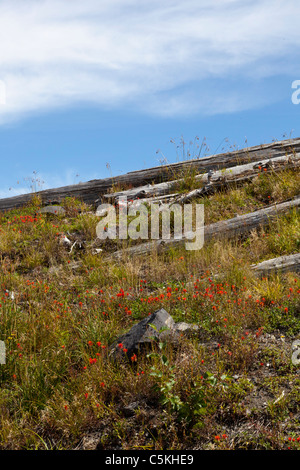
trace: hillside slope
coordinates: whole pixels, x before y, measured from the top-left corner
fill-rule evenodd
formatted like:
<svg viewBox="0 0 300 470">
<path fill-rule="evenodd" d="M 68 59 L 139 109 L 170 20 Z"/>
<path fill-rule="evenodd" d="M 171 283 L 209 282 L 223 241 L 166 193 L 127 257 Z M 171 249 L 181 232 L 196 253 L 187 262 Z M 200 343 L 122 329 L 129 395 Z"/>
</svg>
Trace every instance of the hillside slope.
<svg viewBox="0 0 300 470">
<path fill-rule="evenodd" d="M 42 198 L 36 195 L 23 207 L 0 213 L 0 254 L 1 272 L 0 339 L 6 345 L 6 364 L 0 365 L 0 449 L 136 449 L 147 450 L 174 449 L 278 449 L 299 448 L 300 384 L 299 367 L 293 357 L 293 342 L 300 338 L 300 290 L 299 257 L 286 267 L 261 272 L 254 267 L 269 259 L 300 254 L 300 227 L 299 206 L 295 204 L 243 233 L 237 233 L 232 237 L 211 237 L 200 250 L 189 251 L 179 244 L 169 244 L 161 251 L 155 245 L 141 256 L 134 256 L 128 248 L 142 246 L 142 240 L 97 240 L 96 227 L 100 220 L 92 206 L 69 196 L 60 202 L 61 211 L 43 212 Z M 181 182 L 171 194 L 164 193 L 164 202 L 173 201 L 195 189 L 199 190 L 188 203 L 204 205 L 205 226 L 234 219 L 299 198 L 300 174 L 298 165 L 275 167 L 258 165 L 255 174 L 239 183 L 233 179 L 211 191 L 196 178 L 197 174 L 188 168 L 179 174 Z M 145 351 L 124 361 L 111 361 L 109 347 L 134 325 L 162 307 L 177 321 L 195 324 L 199 329 L 192 334 L 183 335 L 175 341 L 153 342 L 153 354 L 148 357 Z M 140 195 L 139 203 L 147 205 L 146 195 Z M 130 188 L 113 188 L 114 192 Z"/>
</svg>

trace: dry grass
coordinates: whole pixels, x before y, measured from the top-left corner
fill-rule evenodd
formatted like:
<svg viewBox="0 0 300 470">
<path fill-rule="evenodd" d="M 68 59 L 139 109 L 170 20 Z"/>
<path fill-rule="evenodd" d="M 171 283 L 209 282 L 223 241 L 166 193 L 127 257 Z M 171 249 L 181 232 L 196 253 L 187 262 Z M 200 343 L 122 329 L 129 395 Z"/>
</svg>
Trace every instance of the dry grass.
<svg viewBox="0 0 300 470">
<path fill-rule="evenodd" d="M 297 429 L 297 415 L 299 411 L 297 367 L 291 364 L 291 341 L 299 335 L 300 317 L 299 297 L 300 279 L 295 273 L 277 274 L 266 279 L 256 278 L 249 265 L 272 257 L 299 252 L 300 219 L 297 211 L 292 211 L 264 230 L 254 231 L 244 240 L 211 242 L 198 252 L 173 250 L 161 255 L 153 254 L 143 258 L 126 258 L 120 263 L 93 252 L 97 219 L 84 204 L 68 199 L 63 204 L 67 212 L 65 216 L 40 215 L 37 197 L 29 207 L 0 215 L 0 289 L 0 339 L 6 343 L 7 363 L 0 366 L 0 448 L 5 449 L 64 449 L 85 448 L 88 437 L 97 434 L 97 449 L 256 449 L 297 447 Z M 176 346 L 168 344 L 151 359 L 142 354 L 132 363 L 112 363 L 108 356 L 108 349 L 118 336 L 138 321 L 163 306 L 176 320 L 196 323 L 200 328 L 200 337 L 182 338 Z M 299 173 L 287 172 L 279 175 L 262 175 L 251 183 L 204 199 L 206 223 L 232 217 L 298 195 Z M 62 233 L 79 242 L 72 251 L 60 241 Z M 284 388 L 286 396 L 279 406 L 275 402 Z M 189 179 L 186 187 L 193 187 Z"/>
</svg>

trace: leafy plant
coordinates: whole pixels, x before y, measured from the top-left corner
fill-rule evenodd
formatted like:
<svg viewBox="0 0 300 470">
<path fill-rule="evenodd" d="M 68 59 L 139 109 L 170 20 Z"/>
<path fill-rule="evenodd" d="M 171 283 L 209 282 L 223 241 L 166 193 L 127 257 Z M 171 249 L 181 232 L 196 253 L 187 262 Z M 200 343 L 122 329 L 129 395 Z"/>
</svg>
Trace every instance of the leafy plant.
<svg viewBox="0 0 300 470">
<path fill-rule="evenodd" d="M 175 390 L 176 382 L 175 365 L 171 365 L 168 358 L 164 352 L 166 345 L 166 341 L 160 341 L 157 337 L 153 337 L 157 344 L 160 352 L 153 352 L 147 355 L 148 358 L 156 358 L 156 363 L 151 367 L 149 375 L 155 378 L 156 382 L 153 387 L 153 391 L 160 393 L 160 403 L 166 407 L 168 412 L 176 412 L 179 420 L 184 420 L 189 424 L 194 423 L 197 418 L 205 414 L 207 406 L 207 393 L 209 388 L 219 386 L 226 387 L 227 374 L 223 374 L 220 379 L 208 371 L 200 378 L 191 381 L 188 385 L 188 389 L 185 390 L 186 399 L 183 401 Z M 164 327 L 159 331 L 159 335 L 168 328 Z M 157 331 L 156 325 L 149 325 Z"/>
<path fill-rule="evenodd" d="M 149 358 L 157 358 L 161 366 L 160 369 L 157 364 L 152 366 L 149 375 L 155 378 L 156 382 L 152 389 L 156 392 L 159 392 L 161 396 L 160 401 L 162 404 L 167 406 L 168 411 L 178 411 L 182 405 L 182 403 L 179 396 L 175 394 L 173 390 L 176 381 L 174 372 L 175 366 L 171 366 L 167 357 L 164 353 L 166 346 L 166 341 L 161 341 L 159 338 L 164 331 L 168 330 L 168 327 L 163 327 L 158 331 L 155 325 L 152 324 L 148 325 L 158 332 L 158 336 L 151 337 L 157 345 L 161 353 L 152 352 L 146 356 Z"/>
</svg>

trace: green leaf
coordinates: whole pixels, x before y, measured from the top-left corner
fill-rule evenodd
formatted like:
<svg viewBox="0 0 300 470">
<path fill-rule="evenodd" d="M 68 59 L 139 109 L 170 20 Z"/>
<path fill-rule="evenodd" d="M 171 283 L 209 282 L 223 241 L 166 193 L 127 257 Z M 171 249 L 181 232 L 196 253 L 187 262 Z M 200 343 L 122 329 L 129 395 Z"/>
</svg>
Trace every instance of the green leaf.
<svg viewBox="0 0 300 470">
<path fill-rule="evenodd" d="M 157 327 L 153 324 L 149 323 L 148 326 L 149 326 L 155 330 L 156 331 L 158 331 Z"/>
<path fill-rule="evenodd" d="M 161 332 L 171 329 L 169 327 L 165 326 L 163 327 L 159 330 L 159 333 L 163 333 Z"/>
<path fill-rule="evenodd" d="M 155 377 L 161 378 L 163 376 L 162 372 L 158 371 L 153 371 L 148 375 Z"/>
<path fill-rule="evenodd" d="M 165 365 L 169 364 L 168 363 L 168 359 L 164 354 L 161 358 L 162 363 Z"/>
<path fill-rule="evenodd" d="M 149 353 L 148 355 L 147 353 L 147 358 L 154 357 L 159 357 L 159 354 L 155 353 Z"/>
</svg>

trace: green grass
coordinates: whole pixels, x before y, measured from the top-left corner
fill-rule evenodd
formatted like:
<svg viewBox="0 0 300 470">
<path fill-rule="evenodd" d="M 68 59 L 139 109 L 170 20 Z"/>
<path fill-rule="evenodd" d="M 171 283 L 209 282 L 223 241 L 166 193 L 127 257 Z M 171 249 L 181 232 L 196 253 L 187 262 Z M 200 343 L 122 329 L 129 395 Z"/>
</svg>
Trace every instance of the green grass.
<svg viewBox="0 0 300 470">
<path fill-rule="evenodd" d="M 66 199 L 62 204 L 66 210 L 66 216 L 40 215 L 40 202 L 37 197 L 29 206 L 0 215 L 0 339 L 6 343 L 6 364 L 0 365 L 0 449 L 75 449 L 85 436 L 98 432 L 98 449 L 202 449 L 283 449 L 297 445 L 297 367 L 291 364 L 291 342 L 300 335 L 300 278 L 296 273 L 277 274 L 257 279 L 249 265 L 274 257 L 299 252 L 300 217 L 296 210 L 280 216 L 271 226 L 251 232 L 245 240 L 212 241 L 197 253 L 175 248 L 158 256 L 154 254 L 143 258 L 126 258 L 120 263 L 105 256 L 117 247 L 114 242 L 102 243 L 103 254 L 93 254 L 98 219 L 87 206 L 73 199 Z M 230 189 L 204 198 L 206 224 L 243 214 L 298 195 L 299 174 L 291 171 L 278 174 L 264 174 L 242 187 Z M 177 345 L 167 344 L 153 351 L 157 356 L 141 355 L 131 363 L 113 363 L 108 356 L 109 346 L 135 323 L 163 306 L 176 320 L 196 323 L 200 328 L 200 336 L 182 337 Z M 65 246 L 60 240 L 63 233 L 73 241 L 84 241 L 83 248 Z M 288 394 L 274 406 L 274 400 L 285 386 Z M 193 187 L 193 175 L 189 176 L 184 189 Z M 135 402 L 137 406 L 129 413 L 126 408 Z M 290 420 L 280 428 L 279 423 L 288 416 Z M 14 291 L 14 300 L 8 294 Z"/>
</svg>

